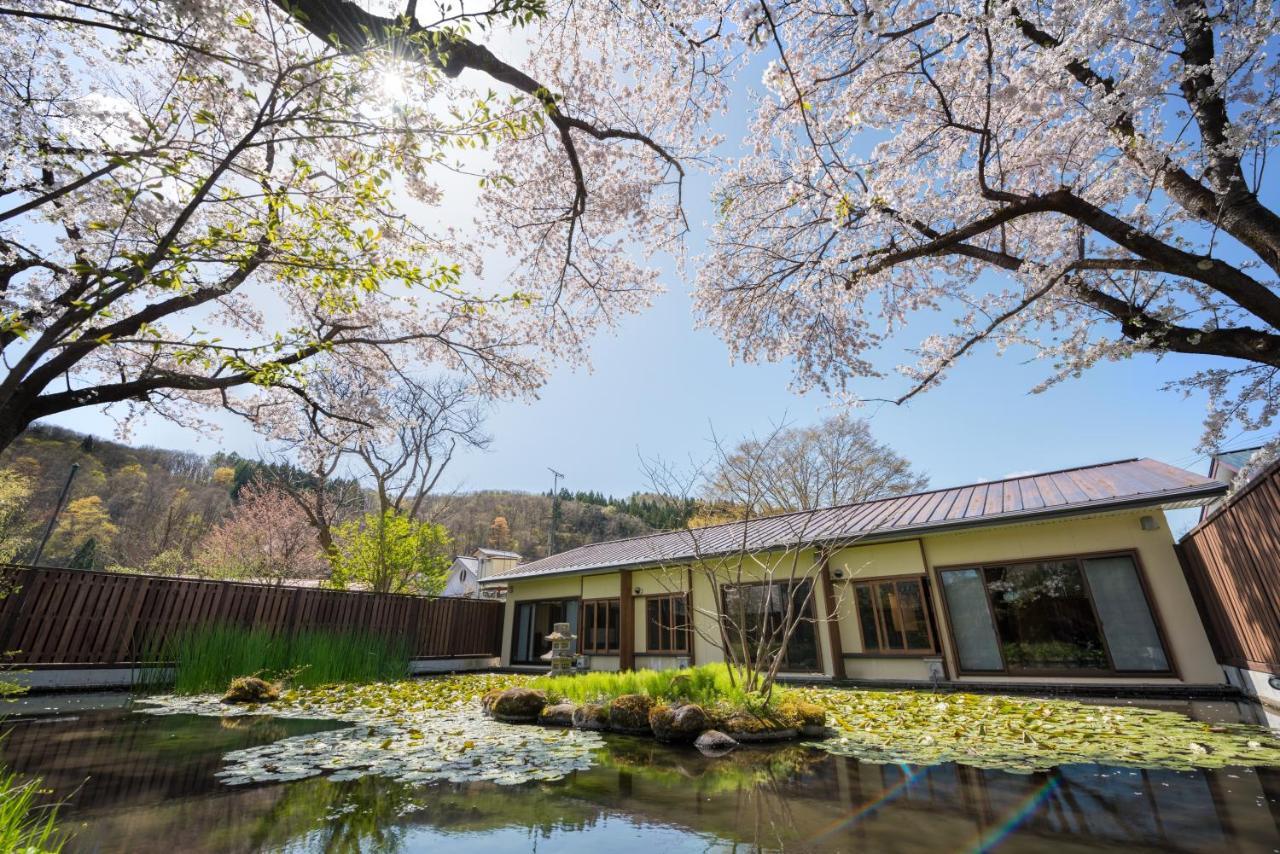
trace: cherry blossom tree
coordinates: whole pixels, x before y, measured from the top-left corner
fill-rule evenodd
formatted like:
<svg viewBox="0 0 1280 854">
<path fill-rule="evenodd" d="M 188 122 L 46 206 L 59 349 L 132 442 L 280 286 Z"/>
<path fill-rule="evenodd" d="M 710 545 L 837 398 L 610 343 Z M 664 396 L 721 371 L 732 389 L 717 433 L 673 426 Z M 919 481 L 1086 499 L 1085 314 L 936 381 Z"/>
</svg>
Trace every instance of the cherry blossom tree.
<svg viewBox="0 0 1280 854">
<path fill-rule="evenodd" d="M 204 577 L 244 580 L 282 584 L 289 580 L 326 578 L 329 573 L 328 561 L 317 545 L 315 534 L 308 520 L 289 496 L 274 486 L 255 480 L 245 485 L 233 510 L 196 545 L 194 567 Z"/>
<path fill-rule="evenodd" d="M 553 20 L 541 0 L 512 0 L 472 11 L 449 3 L 389 9 L 339 0 L 87 0 L 19 0 L 0 10 L 0 354 L 0 449 L 36 419 L 86 406 L 114 406 L 123 418 L 151 411 L 192 425 L 206 406 L 248 412 L 261 389 L 285 389 L 304 398 L 319 361 L 359 374 L 415 364 L 460 371 L 492 394 L 526 393 L 542 381 L 547 360 L 579 360 L 591 329 L 644 305 L 657 286 L 656 275 L 626 251 L 669 245 L 685 229 L 680 203 L 681 155 L 700 145 L 673 95 L 657 103 L 630 92 L 611 77 L 635 39 L 572 41 L 597 9 L 571 7 Z M 537 32 L 526 71 L 502 60 L 479 40 Z M 512 260 L 512 269 L 486 278 L 479 257 L 496 245 Z M 677 69 L 651 76 L 675 93 L 687 87 Z"/>
<path fill-rule="evenodd" d="M 736 6 L 733 27 L 704 49 L 770 58 L 750 129 L 751 150 L 721 173 L 713 247 L 697 283 L 700 320 L 717 329 L 740 358 L 794 359 L 800 384 L 863 400 L 862 379 L 882 375 L 875 358 L 911 321 L 955 326 L 923 339 L 902 371 L 908 383 L 889 399 L 900 404 L 935 385 L 977 345 L 1026 346 L 1053 366 L 1041 389 L 1102 362 L 1142 354 L 1211 356 L 1174 387 L 1209 396 L 1205 446 L 1221 441 L 1229 425 L 1257 429 L 1273 421 L 1280 403 L 1280 217 L 1264 180 L 1280 117 L 1280 16 L 1270 1 L 1009 0 L 800 3 L 766 0 Z M 719 20 L 729 11 L 703 10 L 701 20 Z"/>
</svg>

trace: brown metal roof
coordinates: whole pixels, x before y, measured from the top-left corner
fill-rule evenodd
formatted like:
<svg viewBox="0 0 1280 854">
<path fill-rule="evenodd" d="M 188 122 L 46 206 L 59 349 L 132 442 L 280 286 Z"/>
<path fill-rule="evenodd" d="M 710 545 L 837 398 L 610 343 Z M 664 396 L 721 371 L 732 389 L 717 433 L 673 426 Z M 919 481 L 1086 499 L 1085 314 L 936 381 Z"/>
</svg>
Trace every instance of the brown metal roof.
<svg viewBox="0 0 1280 854">
<path fill-rule="evenodd" d="M 1225 493 L 1229 485 L 1150 459 L 1133 459 L 887 498 L 861 503 L 791 513 L 688 530 L 670 531 L 583 546 L 491 575 L 480 583 L 502 583 L 513 579 L 581 573 L 613 568 L 642 566 L 736 552 L 854 540 L 886 540 L 939 531 L 1130 507 L 1199 504 Z"/>
</svg>

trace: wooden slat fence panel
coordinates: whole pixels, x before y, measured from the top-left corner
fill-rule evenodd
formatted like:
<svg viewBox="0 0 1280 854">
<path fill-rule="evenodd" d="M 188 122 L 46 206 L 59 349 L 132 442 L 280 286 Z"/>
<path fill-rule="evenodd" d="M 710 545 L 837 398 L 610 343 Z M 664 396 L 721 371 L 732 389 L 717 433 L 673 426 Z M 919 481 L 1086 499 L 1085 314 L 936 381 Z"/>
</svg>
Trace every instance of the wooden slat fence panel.
<svg viewBox="0 0 1280 854">
<path fill-rule="evenodd" d="M 1180 540 L 1177 550 L 1220 663 L 1280 676 L 1280 461 L 1252 480 Z"/>
<path fill-rule="evenodd" d="M 165 641 L 189 627 L 207 623 L 223 623 L 287 634 L 308 630 L 348 631 L 358 629 L 407 639 L 412 657 L 499 656 L 504 608 L 501 602 L 317 589 L 52 568 L 0 567 L 18 590 L 0 602 L 0 650 L 14 651 L 13 662 L 22 665 L 63 664 L 101 665 L 128 664 L 148 659 Z"/>
</svg>

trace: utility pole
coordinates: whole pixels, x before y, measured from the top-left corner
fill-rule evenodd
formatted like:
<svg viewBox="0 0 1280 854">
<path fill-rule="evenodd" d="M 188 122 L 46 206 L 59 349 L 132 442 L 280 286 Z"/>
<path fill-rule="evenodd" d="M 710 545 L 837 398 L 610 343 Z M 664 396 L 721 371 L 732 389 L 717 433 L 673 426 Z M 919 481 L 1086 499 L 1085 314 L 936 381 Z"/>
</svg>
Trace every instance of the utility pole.
<svg viewBox="0 0 1280 854">
<path fill-rule="evenodd" d="M 556 530 L 559 514 L 559 481 L 564 478 L 564 475 L 553 468 L 548 467 L 548 469 L 553 475 L 552 504 L 549 536 L 549 544 L 548 555 L 556 554 Z"/>
<path fill-rule="evenodd" d="M 80 467 L 80 463 L 73 463 L 47 526 L 31 561 L 32 566 L 38 566 L 44 549 L 53 531 L 70 491 L 74 479 Z"/>
</svg>

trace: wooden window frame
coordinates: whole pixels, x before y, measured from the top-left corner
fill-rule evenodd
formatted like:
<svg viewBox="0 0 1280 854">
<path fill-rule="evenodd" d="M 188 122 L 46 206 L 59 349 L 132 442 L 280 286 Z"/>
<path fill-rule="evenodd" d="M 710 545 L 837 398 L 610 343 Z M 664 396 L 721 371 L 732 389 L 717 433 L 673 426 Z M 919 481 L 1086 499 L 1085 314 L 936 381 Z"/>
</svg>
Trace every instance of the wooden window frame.
<svg viewBox="0 0 1280 854">
<path fill-rule="evenodd" d="M 936 566 L 939 595 L 946 618 L 948 638 L 955 652 L 957 676 L 984 676 L 999 675 L 1012 678 L 1065 677 L 1096 678 L 1134 678 L 1181 679 L 1181 671 L 1170 643 L 1159 606 L 1152 594 L 1145 567 L 1137 549 L 1115 549 L 1103 551 L 1015 558 Z M 1082 583 L 1099 629 L 1099 633 L 1109 665 L 1109 669 L 1065 668 L 1030 669 L 1010 671 L 1005 657 L 998 627 L 995 622 L 993 605 L 985 574 L 986 568 L 1069 560 L 1075 560 L 1079 565 Z M 1168 665 L 1167 670 L 1116 670 L 1102 621 L 1098 615 L 1093 592 L 1083 567 L 1083 561 L 1109 557 L 1130 557 Z M 954 623 L 942 578 L 944 571 L 978 570 L 986 599 L 988 618 L 997 642 L 997 650 L 1001 658 L 1002 668 L 998 670 L 967 670 L 963 668 L 954 634 Z"/>
<path fill-rule="evenodd" d="M 678 592 L 646 595 L 641 597 L 644 601 L 645 651 L 647 655 L 688 655 L 691 648 L 692 621 L 689 606 L 689 597 L 687 592 Z M 686 625 L 682 629 L 676 626 L 658 629 L 663 634 L 668 635 L 673 647 L 666 649 L 655 647 L 650 632 L 649 609 L 651 601 L 665 600 L 681 600 L 684 604 Z M 683 644 L 678 648 L 674 646 L 677 641 Z"/>
<path fill-rule="evenodd" d="M 788 654 L 784 652 L 783 668 L 781 672 L 790 673 L 825 673 L 824 650 L 821 635 L 817 628 L 822 622 L 817 616 L 817 598 L 821 592 L 819 588 L 820 581 L 817 577 L 803 576 L 802 577 L 768 581 L 751 581 L 724 583 L 720 584 L 720 596 L 719 603 L 724 604 L 729 589 L 774 585 L 785 590 L 790 586 L 805 583 L 812 585 L 812 593 L 808 599 L 809 617 L 800 619 L 810 619 L 814 627 L 814 641 L 816 661 L 814 668 L 805 670 L 791 669 Z M 729 657 L 726 649 L 724 656 Z"/>
<path fill-rule="evenodd" d="M 605 598 L 581 599 L 579 607 L 579 634 L 582 638 L 578 649 L 582 654 L 595 655 L 620 655 L 622 632 L 621 601 L 620 597 L 603 597 Z M 594 621 L 596 615 L 602 608 L 605 619 L 603 627 L 606 640 L 604 647 L 587 644 L 588 638 L 592 638 L 595 632 L 588 634 L 588 622 L 586 618 L 588 608 L 592 609 L 592 630 L 600 625 Z M 610 648 L 608 644 L 608 636 L 611 623 L 609 619 L 610 611 L 610 604 L 616 604 L 618 611 L 618 646 Z"/>
<path fill-rule="evenodd" d="M 864 579 L 850 580 L 849 584 L 853 605 L 853 610 L 859 629 L 857 636 L 863 648 L 862 652 L 854 655 L 861 657 L 893 657 L 920 658 L 938 654 L 938 635 L 935 629 L 931 603 L 929 577 L 925 574 L 912 574 L 881 576 Z M 888 583 L 895 584 L 902 581 L 915 582 L 920 592 L 920 599 L 929 645 L 925 648 L 907 648 L 905 634 L 903 638 L 904 648 L 896 650 L 885 647 L 888 631 L 879 596 L 876 594 L 880 585 Z M 871 592 L 871 604 L 876 616 L 876 635 L 879 647 L 871 651 L 865 647 L 862 619 L 857 600 L 858 587 L 868 587 Z M 895 608 L 898 603 L 895 596 Z"/>
</svg>

